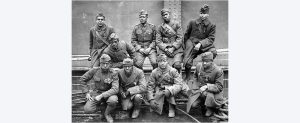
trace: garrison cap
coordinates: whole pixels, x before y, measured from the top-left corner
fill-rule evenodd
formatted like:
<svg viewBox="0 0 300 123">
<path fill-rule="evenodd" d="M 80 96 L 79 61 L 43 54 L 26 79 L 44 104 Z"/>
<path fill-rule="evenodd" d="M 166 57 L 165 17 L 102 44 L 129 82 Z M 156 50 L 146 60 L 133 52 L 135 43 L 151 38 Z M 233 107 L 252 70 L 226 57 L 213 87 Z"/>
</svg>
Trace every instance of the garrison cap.
<svg viewBox="0 0 300 123">
<path fill-rule="evenodd" d="M 111 59 L 110 56 L 106 54 L 102 54 L 100 58 L 100 63 L 104 62 L 108 62 L 112 60 Z"/>
<path fill-rule="evenodd" d="M 161 15 L 162 15 L 167 12 L 170 14 L 171 12 L 169 9 L 165 8 L 161 10 Z"/>
<path fill-rule="evenodd" d="M 213 53 L 211 52 L 206 52 L 202 54 L 202 61 L 213 61 Z"/>
<path fill-rule="evenodd" d="M 148 12 L 142 9 L 139 13 L 139 17 L 140 15 L 144 15 L 148 16 Z"/>
<path fill-rule="evenodd" d="M 129 58 L 125 58 L 123 61 L 123 65 L 133 65 L 133 60 Z"/>
<path fill-rule="evenodd" d="M 167 61 L 167 56 L 164 54 L 160 54 L 157 58 L 157 60 L 158 62 L 163 61 Z"/>
<path fill-rule="evenodd" d="M 208 14 L 209 12 L 209 6 L 206 4 L 204 4 L 200 9 L 200 13 L 204 14 Z"/>
</svg>

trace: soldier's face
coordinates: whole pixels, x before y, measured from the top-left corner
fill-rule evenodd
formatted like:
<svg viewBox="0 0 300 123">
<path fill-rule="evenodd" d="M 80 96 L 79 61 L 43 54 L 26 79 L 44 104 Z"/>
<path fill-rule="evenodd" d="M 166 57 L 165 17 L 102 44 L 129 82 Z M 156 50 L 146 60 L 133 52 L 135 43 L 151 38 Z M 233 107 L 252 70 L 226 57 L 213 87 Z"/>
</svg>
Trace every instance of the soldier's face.
<svg viewBox="0 0 300 123">
<path fill-rule="evenodd" d="M 162 18 L 165 20 L 163 21 L 169 22 L 170 20 L 170 14 L 167 12 L 165 12 L 162 16 Z"/>
<path fill-rule="evenodd" d="M 100 16 L 96 18 L 96 22 L 98 26 L 100 26 L 104 25 L 105 19 L 104 17 Z"/>
<path fill-rule="evenodd" d="M 158 63 L 158 67 L 162 68 L 160 69 L 165 69 L 167 66 L 168 62 L 165 60 L 160 61 Z"/>
<path fill-rule="evenodd" d="M 110 62 L 102 62 L 101 61 L 100 66 L 102 70 L 108 70 L 109 69 L 111 65 Z"/>
<path fill-rule="evenodd" d="M 199 15 L 201 20 L 206 20 L 204 19 L 208 18 L 209 15 L 207 14 L 200 13 Z"/>
<path fill-rule="evenodd" d="M 131 73 L 133 69 L 133 66 L 131 65 L 125 65 L 123 66 L 125 73 Z"/>
<path fill-rule="evenodd" d="M 147 16 L 145 15 L 140 15 L 139 17 L 140 23 L 144 24 L 145 23 L 147 22 Z"/>
<path fill-rule="evenodd" d="M 113 48 L 117 49 L 118 48 L 118 44 L 119 40 L 117 39 L 113 39 L 113 40 L 112 44 L 111 44 Z"/>
<path fill-rule="evenodd" d="M 211 61 L 203 61 L 202 64 L 205 69 L 210 67 L 211 66 L 213 62 Z"/>
</svg>

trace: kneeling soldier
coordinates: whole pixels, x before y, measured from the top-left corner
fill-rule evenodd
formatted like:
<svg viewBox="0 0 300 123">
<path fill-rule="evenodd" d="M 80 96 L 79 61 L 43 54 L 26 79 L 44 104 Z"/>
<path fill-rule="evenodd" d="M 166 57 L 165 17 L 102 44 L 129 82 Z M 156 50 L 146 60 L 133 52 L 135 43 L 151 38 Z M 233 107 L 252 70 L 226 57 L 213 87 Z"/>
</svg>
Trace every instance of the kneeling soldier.
<svg viewBox="0 0 300 123">
<path fill-rule="evenodd" d="M 147 89 L 148 89 L 148 98 L 150 102 L 151 109 L 155 110 L 157 113 L 162 114 L 163 106 L 165 98 L 169 108 L 169 112 L 168 117 L 174 117 L 175 115 L 175 107 L 176 103 L 175 102 L 175 98 L 174 98 L 177 93 L 181 91 L 182 87 L 182 79 L 177 70 L 169 65 L 167 61 L 167 56 L 164 54 L 160 54 L 158 57 L 158 68 L 154 69 L 151 74 Z"/>
<path fill-rule="evenodd" d="M 206 111 L 205 116 L 211 116 L 216 110 L 217 109 L 225 103 L 225 100 L 223 96 L 223 73 L 222 69 L 217 66 L 217 65 L 213 63 L 213 54 L 210 52 L 206 52 L 202 54 L 202 63 L 198 63 L 196 67 L 195 78 L 196 76 L 196 82 L 193 82 L 193 86 L 192 87 L 190 91 L 189 89 L 189 99 L 187 105 L 187 112 L 189 112 L 191 107 L 197 107 L 199 103 L 202 107 L 206 107 Z"/>
<path fill-rule="evenodd" d="M 97 105 L 101 104 L 101 102 L 105 102 L 106 101 L 107 106 L 104 115 L 106 119 L 109 123 L 113 122 L 113 119 L 110 114 L 115 108 L 118 102 L 118 99 L 117 94 L 119 90 L 119 80 L 117 72 L 113 70 L 110 68 L 111 64 L 110 62 L 111 58 L 106 54 L 103 54 L 100 58 L 100 67 L 98 68 L 93 68 L 91 69 L 83 75 L 80 79 L 80 81 L 85 83 L 91 80 L 93 86 L 92 87 L 88 86 L 84 89 L 86 93 L 87 91 L 86 97 L 88 101 L 86 103 L 84 107 L 84 111 L 87 113 L 93 113 L 97 111 Z"/>
<path fill-rule="evenodd" d="M 133 60 L 129 58 L 127 58 L 123 60 L 123 69 L 120 70 L 118 74 L 120 79 L 120 91 L 122 106 L 123 110 L 129 110 L 133 108 L 132 118 L 137 118 L 139 114 L 140 110 L 140 107 L 143 100 L 142 93 L 146 92 L 146 80 L 144 75 L 143 70 L 136 68 L 138 67 L 133 66 Z"/>
</svg>

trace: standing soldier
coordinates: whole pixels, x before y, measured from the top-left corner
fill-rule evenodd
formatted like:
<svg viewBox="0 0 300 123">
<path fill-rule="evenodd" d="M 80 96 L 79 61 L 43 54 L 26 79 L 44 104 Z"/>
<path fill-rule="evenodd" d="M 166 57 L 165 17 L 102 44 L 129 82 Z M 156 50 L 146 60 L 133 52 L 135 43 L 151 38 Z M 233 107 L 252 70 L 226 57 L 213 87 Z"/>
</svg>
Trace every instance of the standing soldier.
<svg viewBox="0 0 300 123">
<path fill-rule="evenodd" d="M 118 102 L 118 99 L 117 94 L 119 90 L 119 80 L 117 72 L 110 68 L 111 64 L 111 62 L 110 64 L 111 59 L 107 54 L 103 54 L 100 58 L 100 67 L 91 69 L 83 75 L 80 79 L 80 81 L 86 83 L 90 80 L 92 86 L 85 86 L 84 91 L 88 93 L 86 95 L 87 101 L 84 107 L 84 111 L 87 113 L 91 113 L 96 112 L 97 108 L 97 105 L 101 104 L 101 103 L 106 101 L 107 106 L 105 110 L 104 115 L 106 119 L 109 123 L 113 123 L 113 118 L 112 118 L 110 113 L 114 110 Z"/>
<path fill-rule="evenodd" d="M 133 60 L 129 58 L 125 58 L 123 62 L 123 70 L 122 68 L 119 72 L 120 84 L 120 91 L 122 106 L 123 110 L 129 110 L 133 108 L 132 118 L 137 118 L 139 114 L 140 110 L 140 107 L 143 100 L 143 98 L 141 94 L 146 92 L 146 80 L 144 75 L 143 70 L 139 69 L 138 68 L 133 66 Z"/>
<path fill-rule="evenodd" d="M 112 27 L 108 27 L 105 23 L 105 17 L 103 13 L 99 13 L 96 17 L 96 25 L 90 29 L 89 49 L 89 53 L 90 57 L 89 60 L 91 60 L 91 66 L 89 67 L 98 67 L 99 65 L 99 58 L 102 54 L 102 51 L 110 44 L 109 37 L 111 34 L 115 32 L 113 28 Z"/>
<path fill-rule="evenodd" d="M 187 112 L 189 112 L 191 107 L 196 107 L 200 104 L 201 107 L 206 108 L 206 111 L 205 116 L 210 116 L 219 108 L 226 102 L 224 97 L 223 96 L 223 73 L 222 69 L 217 66 L 217 65 L 213 63 L 213 54 L 210 52 L 206 52 L 202 54 L 202 63 L 198 63 L 196 67 L 195 78 L 196 76 L 196 81 L 194 82 L 189 94 L 190 95 L 188 100 L 187 107 Z"/>
<path fill-rule="evenodd" d="M 213 58 L 215 58 L 217 54 L 214 44 L 213 45 L 215 38 L 215 34 L 216 26 L 210 22 L 208 18 L 209 14 L 209 7 L 208 5 L 204 5 L 200 10 L 200 16 L 198 19 L 190 21 L 187 27 L 187 29 L 184 35 L 185 48 L 184 55 L 184 61 L 183 61 L 186 73 L 186 77 L 185 80 L 190 80 L 191 68 L 193 64 L 193 59 L 194 59 L 200 54 L 209 51 L 213 53 Z"/>
<path fill-rule="evenodd" d="M 182 79 L 177 70 L 173 68 L 168 64 L 167 60 L 167 56 L 164 54 L 160 54 L 157 59 L 158 61 L 158 68 L 154 69 L 151 74 L 150 77 L 147 89 L 148 89 L 148 98 L 150 102 L 151 109 L 154 109 L 157 113 L 162 114 L 163 106 L 164 103 L 168 105 L 169 109 L 169 112 L 168 117 L 175 117 L 175 105 L 176 105 L 174 96 L 181 91 L 182 87 Z"/>
<path fill-rule="evenodd" d="M 118 37 L 114 32 L 110 37 L 112 41 L 112 42 L 103 52 L 104 54 L 108 54 L 111 58 L 112 64 L 112 68 L 122 68 L 122 63 L 125 58 L 131 57 L 133 60 L 134 56 L 135 50 L 133 46 L 131 44 L 126 42 L 122 40 L 120 42 Z"/>
<path fill-rule="evenodd" d="M 167 55 L 168 59 L 168 63 L 173 67 L 177 69 L 180 74 L 181 72 L 181 66 L 183 53 L 182 44 L 182 30 L 180 25 L 179 24 L 172 21 L 171 20 L 171 13 L 169 9 L 162 9 L 161 12 L 162 17 L 164 22 L 158 27 L 156 37 L 156 43 L 158 47 L 158 54 L 159 54 L 163 53 Z"/>
<path fill-rule="evenodd" d="M 156 29 L 155 25 L 151 24 L 147 22 L 148 15 L 147 11 L 143 10 L 141 10 L 139 14 L 139 16 L 140 24 L 136 25 L 133 30 L 132 34 L 132 38 L 131 38 L 133 46 L 134 46 L 136 51 L 135 60 L 135 66 L 136 66 L 141 69 L 144 69 L 142 68 L 145 58 L 148 57 L 150 61 L 153 68 L 154 70 L 157 66 L 156 59 L 156 47 L 155 43 L 156 35 Z"/>
</svg>

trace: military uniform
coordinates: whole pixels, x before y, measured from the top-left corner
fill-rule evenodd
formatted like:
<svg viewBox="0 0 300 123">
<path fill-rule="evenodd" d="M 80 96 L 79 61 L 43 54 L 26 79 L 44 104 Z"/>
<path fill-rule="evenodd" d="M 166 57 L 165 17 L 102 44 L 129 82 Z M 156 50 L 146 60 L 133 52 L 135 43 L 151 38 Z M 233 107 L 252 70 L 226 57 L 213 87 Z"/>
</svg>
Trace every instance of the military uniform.
<svg viewBox="0 0 300 123">
<path fill-rule="evenodd" d="M 107 70 L 102 69 L 100 64 L 100 67 L 94 68 L 91 69 L 84 74 L 80 79 L 81 82 L 85 83 L 84 90 L 84 92 L 87 92 L 94 99 L 92 100 L 88 100 L 85 105 L 83 110 L 87 113 L 92 113 L 97 111 L 97 105 L 101 104 L 101 103 L 106 101 L 107 106 L 104 113 L 105 117 L 108 121 L 108 122 L 112 122 L 114 120 L 113 119 L 110 115 L 110 114 L 115 108 L 118 102 L 118 99 L 117 95 L 119 91 L 119 80 L 118 73 L 114 70 L 110 68 Z M 108 62 L 111 60 L 109 56 L 107 54 L 103 54 L 100 58 L 100 63 L 103 62 Z M 101 96 L 103 97 L 97 101 L 96 97 L 98 97 Z M 88 86 L 86 83 L 88 83 L 89 82 Z"/>
<path fill-rule="evenodd" d="M 156 35 L 156 29 L 155 25 L 148 23 L 143 24 L 139 24 L 134 27 L 132 34 L 132 38 L 131 38 L 133 46 L 134 46 L 136 51 L 137 51 L 135 57 L 135 65 L 141 69 L 142 69 L 143 64 L 146 57 L 148 57 L 150 61 L 152 66 L 155 69 L 157 67 L 156 58 L 156 47 L 155 43 Z M 148 55 L 147 53 L 146 55 L 139 52 L 139 48 L 140 50 L 141 48 L 148 49 L 146 48 L 151 48 L 151 50 Z"/>
<path fill-rule="evenodd" d="M 158 48 L 157 51 L 158 54 L 162 54 L 163 53 L 167 55 L 168 57 L 168 63 L 179 71 L 181 69 L 181 65 L 183 53 L 182 42 L 182 31 L 181 26 L 177 23 L 171 21 L 167 24 L 168 23 L 163 23 L 158 27 L 156 37 L 156 43 Z M 170 54 L 166 53 L 166 49 L 171 47 L 175 48 L 174 52 Z"/>
<path fill-rule="evenodd" d="M 124 59 L 130 57 L 130 58 L 134 58 L 135 49 L 134 48 L 131 44 L 127 43 L 124 41 L 119 41 L 118 46 L 117 50 L 116 48 L 115 50 L 110 44 L 103 52 L 104 54 L 108 54 L 111 58 L 112 66 L 114 68 L 122 68 L 122 63 Z"/>
<path fill-rule="evenodd" d="M 205 70 L 201 63 L 198 63 L 196 67 L 195 75 L 196 79 L 197 80 L 192 83 L 192 87 L 189 91 L 191 92 L 188 100 L 187 107 L 187 112 L 189 112 L 192 105 L 196 107 L 199 103 L 204 106 L 208 108 L 218 108 L 223 104 L 225 103 L 225 100 L 223 96 L 223 73 L 222 69 L 217 66 L 216 64 L 212 63 L 211 67 Z M 202 92 L 199 92 L 200 88 L 204 86 L 208 86 L 206 90 Z M 213 58 L 212 53 L 208 52 L 211 54 L 211 61 Z"/>
<path fill-rule="evenodd" d="M 108 25 L 102 25 L 104 26 L 100 28 L 96 25 L 90 29 L 90 37 L 89 46 L 91 59 L 91 63 L 90 67 L 98 67 L 99 65 L 99 58 L 102 54 L 102 52 L 110 43 L 109 36 L 116 31 L 111 27 L 106 26 Z"/>
<path fill-rule="evenodd" d="M 177 70 L 173 68 L 169 65 L 166 66 L 168 67 L 164 71 L 159 68 L 159 67 L 153 70 L 150 76 L 147 89 L 148 89 L 148 98 L 151 102 L 151 100 L 156 100 L 157 103 L 158 101 L 158 110 L 156 110 L 157 113 L 162 114 L 163 105 L 165 98 L 165 97 L 166 96 L 162 95 L 162 91 L 166 89 L 170 91 L 170 97 L 166 98 L 167 102 L 173 105 L 176 105 L 174 96 L 179 93 L 181 91 L 182 87 L 182 79 Z"/>
<path fill-rule="evenodd" d="M 215 39 L 216 25 L 211 23 L 209 19 L 207 18 L 203 20 L 199 18 L 198 19 L 192 20 L 188 23 L 187 29 L 184 35 L 184 45 L 185 49 L 184 52 L 184 56 L 183 61 L 187 76 L 189 76 L 191 68 L 193 65 L 193 59 L 195 59 L 198 55 L 209 51 L 213 53 L 214 58 L 216 57 L 217 53 L 216 49 L 213 43 Z M 200 13 L 208 14 L 209 9 L 207 5 L 206 7 L 205 5 L 200 9 Z M 199 50 L 194 50 L 196 44 L 201 43 L 201 46 Z"/>
</svg>

